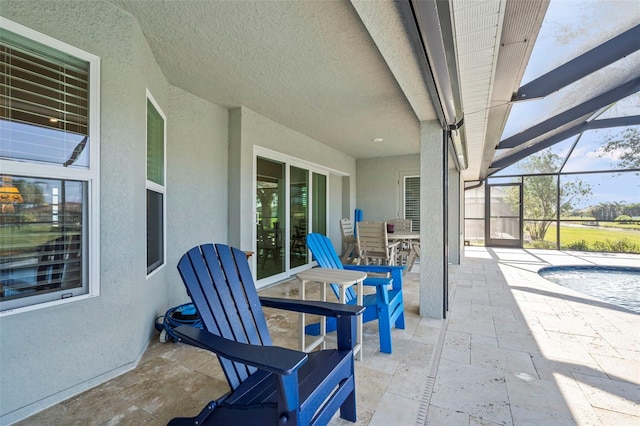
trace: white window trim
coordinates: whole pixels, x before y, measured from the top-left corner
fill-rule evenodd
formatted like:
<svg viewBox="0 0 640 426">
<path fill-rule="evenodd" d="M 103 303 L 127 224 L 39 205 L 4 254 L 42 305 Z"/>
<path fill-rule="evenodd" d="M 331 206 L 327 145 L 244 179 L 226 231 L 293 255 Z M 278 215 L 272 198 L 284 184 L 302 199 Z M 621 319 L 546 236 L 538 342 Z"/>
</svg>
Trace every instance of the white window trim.
<svg viewBox="0 0 640 426">
<path fill-rule="evenodd" d="M 146 184 L 145 189 L 145 198 L 146 196 L 146 190 L 152 190 L 162 194 L 163 198 L 163 204 L 162 208 L 163 212 L 163 242 L 163 257 L 162 264 L 146 275 L 146 279 L 149 279 L 161 270 L 164 269 L 167 263 L 167 220 L 166 213 L 167 209 L 166 186 L 167 138 L 167 120 L 165 114 L 151 93 L 147 87 L 146 91 L 145 106 L 145 113 L 148 99 L 163 119 L 163 180 L 164 184 L 160 185 L 147 179 L 147 166 L 146 155 L 145 158 L 145 180 Z M 145 148 L 147 141 L 147 128 L 145 125 Z M 145 225 L 146 223 L 147 216 L 145 212 Z M 146 256 L 145 258 L 145 271 L 146 269 Z"/>
<path fill-rule="evenodd" d="M 3 17 L 0 21 L 0 26 L 10 31 L 86 61 L 90 64 L 89 81 L 89 106 L 90 110 L 89 121 L 89 135 L 90 145 L 88 169 L 71 169 L 42 164 L 0 159 L 0 169 L 5 174 L 25 175 L 49 178 L 78 180 L 87 182 L 88 222 L 87 226 L 88 238 L 88 285 L 86 294 L 0 311 L 0 317 L 12 315 L 80 301 L 99 296 L 100 292 L 100 205 L 99 201 L 100 185 L 99 153 L 100 149 L 100 61 L 99 57 L 17 23 Z"/>
</svg>

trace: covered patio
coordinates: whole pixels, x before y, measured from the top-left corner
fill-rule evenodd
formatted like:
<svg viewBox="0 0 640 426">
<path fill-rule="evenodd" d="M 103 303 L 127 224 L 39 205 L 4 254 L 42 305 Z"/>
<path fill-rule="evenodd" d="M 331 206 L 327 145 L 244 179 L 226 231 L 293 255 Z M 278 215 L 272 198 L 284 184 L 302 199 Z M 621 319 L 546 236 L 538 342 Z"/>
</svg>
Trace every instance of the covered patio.
<svg viewBox="0 0 640 426">
<path fill-rule="evenodd" d="M 633 425 L 639 422 L 640 318 L 637 314 L 547 281 L 536 273 L 539 268 L 551 265 L 601 265 L 638 266 L 640 256 L 556 251 L 466 247 L 462 264 L 450 269 L 451 299 L 449 318 L 445 321 L 419 317 L 416 301 L 419 264 L 406 277 L 406 330 L 393 330 L 394 354 L 379 353 L 376 324 L 365 325 L 364 360 L 356 363 L 358 425 L 461 425 L 576 424 Z M 175 416 L 194 415 L 210 400 L 228 389 L 215 357 L 209 353 L 186 345 L 153 341 L 136 369 L 18 423 L 22 425 L 63 424 L 163 424 Z M 267 309 L 266 315 L 275 344 L 297 349 L 297 316 Z M 297 297 L 297 283 L 289 281 L 265 290 L 260 294 L 281 297 Z M 330 424 L 341 425 L 351 424 L 336 417 Z"/>
<path fill-rule="evenodd" d="M 0 418 L 1 424 L 160 424 L 174 416 L 192 414 L 226 389 L 213 356 L 184 345 L 158 343 L 153 321 L 167 309 L 189 301 L 175 266 L 182 255 L 194 245 L 216 241 L 252 253 L 251 270 L 261 293 L 297 297 L 294 275 L 316 266 L 303 237 L 311 231 L 327 235 L 338 252 L 342 249 L 339 221 L 361 210 L 370 222 L 410 217 L 420 235 L 419 263 L 405 278 L 406 330 L 393 330 L 394 353 L 378 353 L 376 322 L 365 325 L 364 361 L 356 363 L 359 424 L 410 424 L 635 423 L 638 419 L 638 316 L 547 282 L 534 273 L 542 264 L 611 262 L 637 266 L 639 256 L 522 249 L 529 228 L 555 214 L 560 248 L 560 208 L 539 218 L 523 215 L 522 202 L 504 202 L 521 214 L 466 216 L 465 193 L 511 176 L 499 172 L 580 132 L 610 126 L 638 131 L 640 124 L 640 12 L 631 0 L 589 2 L 556 17 L 557 39 L 577 48 L 561 53 L 543 69 L 527 70 L 547 13 L 563 0 L 393 0 L 280 1 L 2 0 L 0 23 L 2 63 L 0 275 Z M 268 320 L 276 343 L 297 348 L 296 318 L 269 310 Z M 494 249 L 489 225 L 469 242 L 465 220 L 491 224 L 507 222 L 496 243 L 520 249 Z M 639 164 L 631 143 L 631 161 L 610 170 L 625 173 L 625 185 L 638 185 Z M 610 157 L 626 154 L 625 145 L 612 150 Z M 538 114 L 530 115 L 526 105 L 538 105 Z M 523 119 L 509 124 L 513 111 Z M 484 240 L 487 247 L 464 247 Z M 563 26 L 568 15 L 577 27 Z M 629 108 L 613 108 L 622 99 Z"/>
</svg>

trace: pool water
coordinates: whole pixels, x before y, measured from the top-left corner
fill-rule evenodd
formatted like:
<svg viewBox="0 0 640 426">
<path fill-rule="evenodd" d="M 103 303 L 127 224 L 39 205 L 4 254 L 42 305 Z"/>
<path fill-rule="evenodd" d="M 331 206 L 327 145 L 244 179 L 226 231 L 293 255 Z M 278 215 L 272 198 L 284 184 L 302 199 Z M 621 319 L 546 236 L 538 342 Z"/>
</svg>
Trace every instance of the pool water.
<svg viewBox="0 0 640 426">
<path fill-rule="evenodd" d="M 552 282 L 582 293 L 592 296 L 635 312 L 640 314 L 640 268 L 630 267 L 600 266 L 584 266 L 555 266 L 542 268 L 538 272 L 542 277 Z"/>
</svg>

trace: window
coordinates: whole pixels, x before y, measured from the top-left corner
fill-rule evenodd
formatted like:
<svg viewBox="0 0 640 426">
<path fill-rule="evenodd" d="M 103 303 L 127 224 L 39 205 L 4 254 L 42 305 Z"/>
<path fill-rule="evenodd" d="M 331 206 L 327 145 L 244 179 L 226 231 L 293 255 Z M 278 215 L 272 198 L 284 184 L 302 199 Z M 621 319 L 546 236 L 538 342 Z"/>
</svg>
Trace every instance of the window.
<svg viewBox="0 0 640 426">
<path fill-rule="evenodd" d="M 98 178 L 99 58 L 3 18 L 0 30 L 0 210 L 0 316 L 99 295 L 98 240 Z"/>
<path fill-rule="evenodd" d="M 420 176 L 404 176 L 404 219 L 412 219 L 412 231 L 420 231 Z"/>
<path fill-rule="evenodd" d="M 151 95 L 147 91 L 147 169 L 146 192 L 147 236 L 147 274 L 150 274 L 164 264 L 165 245 L 164 240 L 164 226 L 165 166 L 165 148 L 166 144 L 165 117 Z"/>
</svg>

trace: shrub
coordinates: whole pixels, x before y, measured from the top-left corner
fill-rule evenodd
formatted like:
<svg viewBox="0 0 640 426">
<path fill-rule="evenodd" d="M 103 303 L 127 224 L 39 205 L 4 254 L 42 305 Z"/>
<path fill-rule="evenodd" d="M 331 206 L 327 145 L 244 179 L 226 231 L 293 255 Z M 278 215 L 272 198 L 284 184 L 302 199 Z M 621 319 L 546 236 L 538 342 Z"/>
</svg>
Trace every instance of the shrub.
<svg viewBox="0 0 640 426">
<path fill-rule="evenodd" d="M 554 242 L 542 240 L 536 240 L 531 242 L 532 247 L 538 249 L 556 249 L 556 245 Z"/>
<path fill-rule="evenodd" d="M 614 221 L 621 222 L 628 222 L 633 220 L 631 216 L 625 215 L 620 215 L 614 219 L 616 220 Z"/>
<path fill-rule="evenodd" d="M 639 250 L 638 246 L 625 238 L 619 239 L 621 240 L 614 241 L 610 243 L 611 251 L 615 252 L 626 253 L 635 253 Z"/>
<path fill-rule="evenodd" d="M 640 247 L 626 238 L 621 239 L 612 241 L 607 238 L 604 242 L 600 241 L 594 242 L 594 250 L 597 251 L 607 252 L 628 253 L 636 253 L 640 252 Z"/>
<path fill-rule="evenodd" d="M 576 241 L 566 245 L 566 248 L 570 250 L 583 251 L 588 251 L 589 249 L 588 243 L 583 239 L 583 240 Z"/>
</svg>

